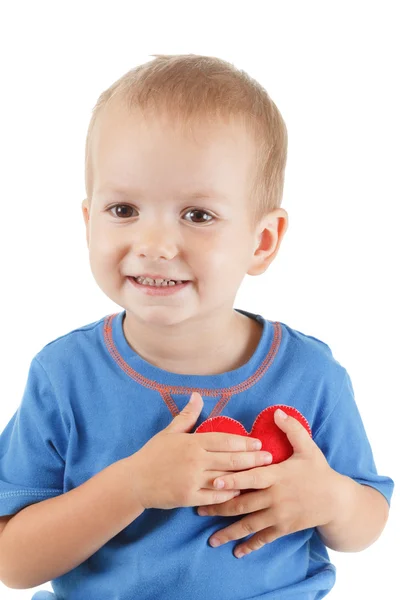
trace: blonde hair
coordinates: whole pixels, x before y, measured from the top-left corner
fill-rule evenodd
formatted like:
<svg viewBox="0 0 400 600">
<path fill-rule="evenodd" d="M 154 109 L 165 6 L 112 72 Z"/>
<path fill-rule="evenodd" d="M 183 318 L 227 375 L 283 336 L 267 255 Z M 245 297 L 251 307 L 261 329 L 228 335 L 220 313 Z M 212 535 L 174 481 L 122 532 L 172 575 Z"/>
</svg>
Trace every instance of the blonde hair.
<svg viewBox="0 0 400 600">
<path fill-rule="evenodd" d="M 252 185 L 249 191 L 252 209 L 252 222 L 255 224 L 268 213 L 282 204 L 284 177 L 287 155 L 287 130 L 282 116 L 264 88 L 244 71 L 238 69 L 232 64 L 219 58 L 189 54 L 185 55 L 152 55 L 155 59 L 134 68 L 121 77 L 100 95 L 93 110 L 87 133 L 85 155 L 85 181 L 87 197 L 90 203 L 92 192 L 91 140 L 94 127 L 99 114 L 112 99 L 123 99 L 130 110 L 137 109 L 144 113 L 163 110 L 183 126 L 206 119 L 224 119 L 232 117 L 241 120 L 254 139 L 256 151 L 256 161 Z"/>
</svg>

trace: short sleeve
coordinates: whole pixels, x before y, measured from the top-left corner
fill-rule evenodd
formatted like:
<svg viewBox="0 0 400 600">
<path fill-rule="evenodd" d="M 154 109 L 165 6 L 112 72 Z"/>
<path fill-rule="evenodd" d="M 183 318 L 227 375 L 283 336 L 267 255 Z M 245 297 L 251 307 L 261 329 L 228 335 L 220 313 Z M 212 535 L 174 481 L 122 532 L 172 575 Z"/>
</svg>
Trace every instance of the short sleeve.
<svg viewBox="0 0 400 600">
<path fill-rule="evenodd" d="M 314 435 L 314 440 L 324 454 L 331 467 L 338 472 L 351 478 L 361 484 L 371 486 L 383 494 L 389 505 L 393 491 L 394 485 L 393 480 L 386 476 L 377 473 L 372 451 L 354 396 L 354 392 L 351 380 L 348 374 L 344 369 L 344 380 L 338 399 L 333 409 L 320 428 Z"/>
<path fill-rule="evenodd" d="M 64 468 L 65 428 L 51 383 L 39 361 L 36 356 L 31 363 L 23 396 L 20 406 L 0 435 L 0 516 L 14 514 L 26 506 L 59 495 L 63 493 Z"/>
</svg>

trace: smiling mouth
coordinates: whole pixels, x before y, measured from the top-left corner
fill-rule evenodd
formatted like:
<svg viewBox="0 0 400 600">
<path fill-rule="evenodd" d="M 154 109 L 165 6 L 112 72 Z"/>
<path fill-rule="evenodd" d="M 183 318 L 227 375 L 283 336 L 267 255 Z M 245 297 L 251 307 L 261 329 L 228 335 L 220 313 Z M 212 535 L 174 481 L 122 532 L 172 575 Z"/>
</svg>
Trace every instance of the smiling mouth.
<svg viewBox="0 0 400 600">
<path fill-rule="evenodd" d="M 171 287 L 182 284 L 187 283 L 188 280 L 183 280 L 161 279 L 162 278 L 153 279 L 148 277 L 138 276 L 132 276 L 135 282 L 141 285 L 153 287 Z"/>
<path fill-rule="evenodd" d="M 190 285 L 192 281 L 188 280 L 178 283 L 180 282 L 174 283 L 171 279 L 170 283 L 164 283 L 164 285 L 154 283 L 146 283 L 146 279 L 143 284 L 138 282 L 136 277 L 131 276 L 126 277 L 134 287 L 142 293 L 149 296 L 169 296 L 174 295 L 179 293 Z"/>
</svg>

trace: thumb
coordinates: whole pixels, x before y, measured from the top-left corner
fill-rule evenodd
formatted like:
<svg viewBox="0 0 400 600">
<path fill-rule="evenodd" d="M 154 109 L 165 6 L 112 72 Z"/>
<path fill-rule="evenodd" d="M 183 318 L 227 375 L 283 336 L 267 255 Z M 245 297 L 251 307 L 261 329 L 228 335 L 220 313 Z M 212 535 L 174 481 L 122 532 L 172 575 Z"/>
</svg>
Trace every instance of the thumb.
<svg viewBox="0 0 400 600">
<path fill-rule="evenodd" d="M 183 433 L 190 432 L 194 426 L 200 414 L 204 404 L 202 397 L 198 392 L 193 392 L 187 405 L 183 409 L 164 430 L 170 433 Z"/>
<path fill-rule="evenodd" d="M 274 413 L 274 420 L 276 424 L 286 435 L 293 448 L 294 453 L 309 453 L 312 444 L 314 443 L 309 432 L 297 419 L 287 414 L 279 408 Z"/>
</svg>

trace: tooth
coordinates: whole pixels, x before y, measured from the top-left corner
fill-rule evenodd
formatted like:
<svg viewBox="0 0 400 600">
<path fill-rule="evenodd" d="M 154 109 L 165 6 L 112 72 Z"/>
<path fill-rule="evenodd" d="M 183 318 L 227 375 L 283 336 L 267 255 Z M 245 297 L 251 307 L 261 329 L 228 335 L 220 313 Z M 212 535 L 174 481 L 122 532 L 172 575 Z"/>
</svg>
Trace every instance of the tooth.
<svg viewBox="0 0 400 600">
<path fill-rule="evenodd" d="M 164 280 L 160 278 L 154 280 L 150 278 L 141 276 L 138 276 L 135 278 L 139 284 L 159 287 L 172 286 L 180 284 L 184 283 L 183 282 L 182 280 Z"/>
</svg>

